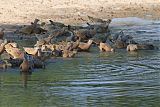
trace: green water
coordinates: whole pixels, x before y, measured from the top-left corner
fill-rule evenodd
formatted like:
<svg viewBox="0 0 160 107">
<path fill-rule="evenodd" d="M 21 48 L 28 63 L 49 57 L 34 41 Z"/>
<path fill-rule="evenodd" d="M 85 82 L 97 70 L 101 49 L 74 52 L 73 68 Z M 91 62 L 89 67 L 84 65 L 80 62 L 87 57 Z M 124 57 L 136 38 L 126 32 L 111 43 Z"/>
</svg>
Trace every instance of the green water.
<svg viewBox="0 0 160 107">
<path fill-rule="evenodd" d="M 63 59 L 63 58 L 50 59 L 47 63 L 46 69 L 37 69 L 30 75 L 20 74 L 18 69 L 9 69 L 5 72 L 0 72 L 0 107 L 160 107 L 160 51 L 156 50 L 132 52 L 126 52 L 126 50 L 118 50 L 114 53 L 100 53 L 96 47 L 92 47 L 90 53 L 80 53 L 74 58 Z M 157 33 L 150 33 L 146 32 L 141 34 L 138 30 L 142 30 L 149 28 L 148 26 L 131 26 L 128 28 L 133 29 L 130 33 L 134 34 L 137 29 L 138 34 L 134 35 L 135 39 L 143 41 L 147 39 L 152 41 L 157 41 L 157 44 L 159 44 L 160 33 L 160 25 L 148 25 L 152 27 L 152 31 L 154 31 Z M 158 28 L 159 30 L 155 30 Z"/>
<path fill-rule="evenodd" d="M 45 70 L 35 70 L 30 76 L 20 75 L 18 70 L 10 70 L 6 72 L 1 72 L 0 75 L 0 105 L 3 107 L 54 107 L 70 107 L 81 106 L 86 107 L 90 106 L 99 107 L 106 107 L 110 106 L 115 107 L 140 107 L 159 107 L 160 105 L 159 100 L 160 102 L 160 56 L 159 51 L 148 51 L 136 53 L 127 53 L 124 51 L 119 52 L 106 54 L 107 53 L 97 53 L 93 54 L 89 53 L 84 53 L 72 59 L 52 59 Z M 26 88 L 24 88 L 24 80 L 28 79 Z"/>
</svg>

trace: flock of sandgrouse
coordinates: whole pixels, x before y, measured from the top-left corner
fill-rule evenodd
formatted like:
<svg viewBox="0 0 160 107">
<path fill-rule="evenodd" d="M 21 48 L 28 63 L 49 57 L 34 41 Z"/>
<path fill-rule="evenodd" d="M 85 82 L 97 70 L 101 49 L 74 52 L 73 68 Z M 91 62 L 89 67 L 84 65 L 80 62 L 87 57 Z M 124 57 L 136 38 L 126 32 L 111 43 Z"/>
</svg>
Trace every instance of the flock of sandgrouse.
<svg viewBox="0 0 160 107">
<path fill-rule="evenodd" d="M 92 45 L 97 46 L 98 46 L 100 51 L 103 52 L 113 52 L 117 50 L 115 49 L 125 49 L 128 51 L 135 51 L 144 49 L 148 50 L 152 50 L 157 48 L 151 44 L 140 44 L 133 40 L 133 37 L 129 35 L 125 35 L 123 31 L 121 31 L 118 33 L 114 35 L 111 34 L 109 26 L 111 19 L 105 20 L 96 18 L 89 16 L 88 15 L 88 19 L 93 23 L 91 24 L 87 22 L 87 26 L 86 27 L 82 26 L 78 26 L 66 25 L 62 23 L 49 20 L 50 24 L 45 24 L 47 23 L 43 22 L 40 24 L 38 24 L 39 20 L 35 18 L 34 22 L 31 22 L 31 25 L 28 25 L 24 26 L 16 31 L 16 33 L 21 34 L 28 36 L 29 35 L 33 35 L 37 37 L 37 41 L 34 47 L 23 47 L 23 49 L 20 49 L 17 43 L 9 40 L 5 39 L 5 29 L 2 28 L 0 31 L 0 53 L 1 57 L 0 64 L 0 69 L 5 69 L 8 67 L 19 67 L 21 72 L 30 72 L 35 68 L 45 68 L 45 61 L 50 58 L 53 57 L 61 57 L 66 58 L 75 57 L 75 55 L 79 53 L 77 52 L 89 51 Z"/>
</svg>

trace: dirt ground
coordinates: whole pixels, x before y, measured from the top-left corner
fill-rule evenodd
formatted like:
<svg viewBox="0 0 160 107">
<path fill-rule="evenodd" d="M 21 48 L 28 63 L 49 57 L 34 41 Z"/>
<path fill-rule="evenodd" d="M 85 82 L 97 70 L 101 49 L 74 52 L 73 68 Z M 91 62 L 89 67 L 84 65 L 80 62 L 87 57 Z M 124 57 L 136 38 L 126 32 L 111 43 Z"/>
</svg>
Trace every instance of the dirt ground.
<svg viewBox="0 0 160 107">
<path fill-rule="evenodd" d="M 88 20 L 87 15 L 93 16 L 94 17 L 106 19 L 110 18 L 133 17 L 137 17 L 149 19 L 155 19 L 159 20 L 160 18 L 160 0 L 0 0 L 0 24 L 24 24 L 29 23 L 35 19 L 36 18 L 37 18 L 43 21 L 47 21 L 51 19 L 55 21 L 59 21 L 68 24 L 73 23 L 73 24 L 78 23 L 82 23 L 85 22 L 80 19 L 82 18 L 87 21 Z"/>
</svg>

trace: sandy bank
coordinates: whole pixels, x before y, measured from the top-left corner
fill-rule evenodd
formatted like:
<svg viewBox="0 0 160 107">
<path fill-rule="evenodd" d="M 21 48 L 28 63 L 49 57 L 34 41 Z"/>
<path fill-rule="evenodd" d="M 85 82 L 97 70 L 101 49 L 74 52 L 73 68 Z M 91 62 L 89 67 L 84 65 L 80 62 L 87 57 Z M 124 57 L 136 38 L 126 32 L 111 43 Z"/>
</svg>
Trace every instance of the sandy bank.
<svg viewBox="0 0 160 107">
<path fill-rule="evenodd" d="M 26 0 L 0 0 L 0 5 L 1 3 L 0 10 L 0 24 L 5 24 L 26 23 L 30 23 L 33 19 L 38 18 L 43 21 L 47 21 L 48 19 L 52 19 L 56 21 L 60 21 L 66 23 L 80 23 L 82 22 L 81 17 L 86 20 L 88 20 L 87 15 L 105 19 L 109 18 L 126 17 L 138 17 L 150 19 L 159 19 L 160 17 L 160 1 L 158 0 Z"/>
</svg>

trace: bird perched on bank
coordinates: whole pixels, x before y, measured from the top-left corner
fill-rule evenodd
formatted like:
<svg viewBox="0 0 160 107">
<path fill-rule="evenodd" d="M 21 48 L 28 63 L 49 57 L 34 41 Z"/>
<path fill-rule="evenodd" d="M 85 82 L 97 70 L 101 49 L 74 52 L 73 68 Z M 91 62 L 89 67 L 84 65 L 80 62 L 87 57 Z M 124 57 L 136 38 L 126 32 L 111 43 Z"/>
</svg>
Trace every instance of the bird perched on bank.
<svg viewBox="0 0 160 107">
<path fill-rule="evenodd" d="M 0 56 L 5 50 L 5 45 L 7 44 L 7 40 L 5 38 L 4 42 L 0 45 Z"/>
<path fill-rule="evenodd" d="M 20 33 L 27 34 L 39 34 L 45 32 L 46 32 L 48 31 L 44 29 L 39 26 L 38 25 L 39 19 L 35 19 L 33 23 L 30 24 L 32 25 L 27 25 L 19 30 Z"/>
<path fill-rule="evenodd" d="M 66 25 L 60 22 L 55 22 L 51 20 L 49 20 L 50 23 L 55 26 L 61 28 L 66 27 Z"/>
<path fill-rule="evenodd" d="M 1 27 L 0 34 L 0 39 L 3 39 L 4 37 L 4 30 L 6 29 L 2 28 Z"/>
<path fill-rule="evenodd" d="M 69 58 L 74 57 L 77 52 L 78 51 L 75 51 L 63 50 L 62 55 L 63 53 L 62 57 L 63 55 L 63 58 Z"/>
<path fill-rule="evenodd" d="M 52 34 L 45 38 L 41 38 L 43 39 L 37 41 L 37 42 L 34 46 L 38 47 L 43 45 L 50 44 L 52 39 L 52 38 L 56 37 L 64 32 L 62 31 L 64 30 L 60 30 L 56 31 Z"/>
<path fill-rule="evenodd" d="M 5 61 L 1 60 L 0 61 L 0 69 L 6 69 L 7 67 L 7 65 Z"/>
<path fill-rule="evenodd" d="M 13 58 L 14 59 L 18 59 L 16 58 L 23 59 L 24 53 L 18 48 L 13 47 L 11 44 L 6 44 L 5 47 L 6 52 L 12 56 Z"/>
<path fill-rule="evenodd" d="M 103 23 L 110 23 L 111 21 L 111 19 L 109 19 L 106 21 L 102 19 L 98 18 L 90 17 L 92 16 L 87 15 L 90 21 L 91 19 L 92 22 Z"/>
<path fill-rule="evenodd" d="M 26 26 L 20 29 L 19 32 L 25 34 L 32 34 L 34 30 L 37 26 L 37 24 L 39 20 L 40 19 L 35 19 L 33 23 L 31 23 L 31 25 Z"/>
<path fill-rule="evenodd" d="M 89 40 L 87 41 L 89 42 L 85 43 L 80 42 L 78 46 L 78 51 L 89 51 L 90 48 L 92 44 L 93 40 Z"/>
<path fill-rule="evenodd" d="M 38 52 L 39 49 L 40 51 L 40 48 L 39 47 L 31 48 L 27 47 L 23 47 L 24 51 L 28 54 L 35 56 L 37 56 Z"/>
<path fill-rule="evenodd" d="M 110 32 L 109 27 L 109 25 L 111 21 L 107 21 L 106 23 L 94 24 L 91 25 L 90 23 L 87 23 L 89 29 L 93 29 L 97 32 L 95 33 L 105 33 Z"/>
<path fill-rule="evenodd" d="M 157 49 L 159 48 L 151 44 L 137 44 L 138 49 L 141 50 L 152 50 Z"/>
<path fill-rule="evenodd" d="M 153 50 L 158 48 L 151 44 L 129 44 L 127 47 L 127 51 L 131 51 L 144 50 Z"/>
</svg>

